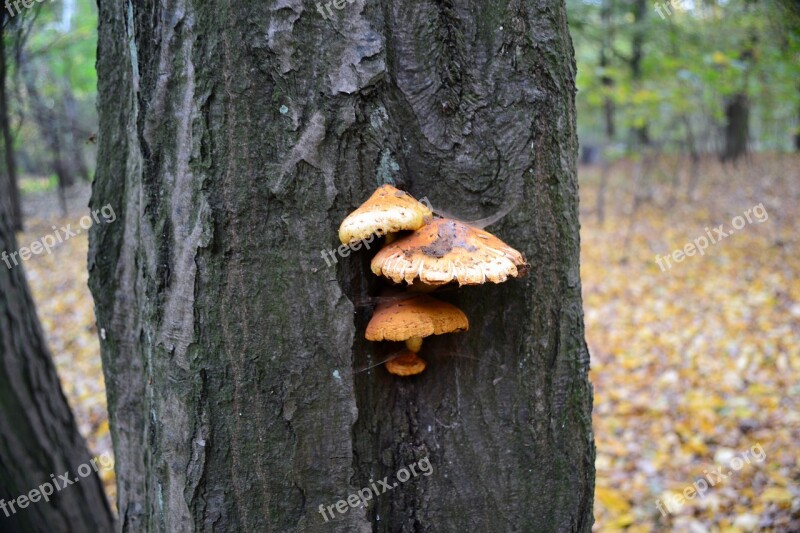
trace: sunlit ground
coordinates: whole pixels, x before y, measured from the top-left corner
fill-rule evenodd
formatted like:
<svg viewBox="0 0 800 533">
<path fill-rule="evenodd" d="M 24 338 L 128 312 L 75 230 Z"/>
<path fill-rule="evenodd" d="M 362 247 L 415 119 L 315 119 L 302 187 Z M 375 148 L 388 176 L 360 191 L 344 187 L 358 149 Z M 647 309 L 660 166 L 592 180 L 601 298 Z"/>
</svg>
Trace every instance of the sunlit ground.
<svg viewBox="0 0 800 533">
<path fill-rule="evenodd" d="M 686 202 L 683 184 L 672 192 L 669 163 L 655 173 L 648 200 L 630 217 L 630 164 L 615 166 L 607 203 L 607 220 L 601 229 L 592 213 L 596 190 L 596 169 L 581 169 L 582 267 L 588 341 L 591 349 L 595 398 L 594 424 L 597 447 L 596 531 L 800 531 L 800 330 L 800 248 L 796 234 L 800 204 L 800 158 L 761 157 L 753 167 L 724 171 L 714 164 L 704 168 L 696 201 Z M 93 306 L 86 284 L 86 235 L 65 241 L 52 255 L 35 256 L 25 266 L 66 394 L 94 455 L 111 450 Z M 733 218 L 762 203 L 768 218 L 761 223 L 751 211 L 751 222 L 722 240 L 662 271 L 655 261 L 656 254 L 667 255 L 724 224 L 729 229 Z M 51 225 L 76 224 L 84 212 L 76 208 L 65 218 L 58 213 L 57 205 L 38 192 L 26 232 L 19 236 L 21 246 L 52 232 Z M 115 492 L 113 472 L 104 472 L 104 481 L 112 501 Z M 681 503 L 667 496 L 684 492 L 692 497 Z"/>
</svg>

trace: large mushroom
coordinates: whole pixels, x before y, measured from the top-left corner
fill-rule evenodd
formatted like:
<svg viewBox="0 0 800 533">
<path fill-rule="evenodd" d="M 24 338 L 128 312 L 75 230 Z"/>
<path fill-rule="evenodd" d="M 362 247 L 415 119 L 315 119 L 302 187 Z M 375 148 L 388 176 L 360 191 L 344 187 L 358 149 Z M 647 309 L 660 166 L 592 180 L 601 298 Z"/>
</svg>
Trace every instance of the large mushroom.
<svg viewBox="0 0 800 533">
<path fill-rule="evenodd" d="M 367 327 L 365 337 L 371 341 L 404 341 L 407 347 L 400 356 L 386 363 L 388 372 L 402 376 L 414 375 L 423 372 L 427 363 L 417 355 L 422 346 L 423 338 L 429 336 L 468 330 L 470 324 L 465 314 L 457 307 L 424 294 L 398 299 L 391 299 L 378 305 Z"/>
<path fill-rule="evenodd" d="M 490 233 L 453 219 L 436 219 L 413 233 L 386 246 L 372 259 L 371 267 L 373 274 L 385 276 L 397 284 L 404 280 L 410 285 L 417 279 L 427 285 L 437 286 L 456 281 L 461 285 L 473 285 L 487 282 L 500 283 L 511 277 L 522 277 L 530 267 L 521 253 Z"/>
<path fill-rule="evenodd" d="M 346 245 L 369 238 L 373 233 L 382 236 L 405 230 L 418 230 L 432 219 L 432 213 L 430 208 L 407 193 L 399 190 L 389 184 L 385 184 L 377 189 L 368 200 L 347 216 L 341 224 L 339 230 L 339 237 L 342 243 Z"/>
</svg>

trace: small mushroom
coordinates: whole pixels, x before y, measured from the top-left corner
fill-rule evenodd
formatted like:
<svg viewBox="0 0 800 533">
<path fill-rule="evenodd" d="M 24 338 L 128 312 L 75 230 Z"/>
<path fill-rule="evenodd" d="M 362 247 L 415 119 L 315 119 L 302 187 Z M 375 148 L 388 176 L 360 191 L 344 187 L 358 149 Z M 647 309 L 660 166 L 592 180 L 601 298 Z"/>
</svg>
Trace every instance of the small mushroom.
<svg viewBox="0 0 800 533">
<path fill-rule="evenodd" d="M 420 202 L 407 193 L 399 190 L 389 184 L 385 184 L 376 190 L 368 200 L 347 216 L 341 224 L 339 230 L 339 237 L 342 243 L 346 245 L 369 238 L 372 234 L 385 235 L 405 230 L 416 230 L 422 227 L 432 219 L 432 212 L 426 205 Z"/>
<path fill-rule="evenodd" d="M 415 352 L 405 349 L 397 356 L 385 363 L 388 372 L 395 375 L 402 376 L 409 376 L 418 374 L 424 371 L 427 365 L 426 361 L 418 356 Z"/>
<path fill-rule="evenodd" d="M 421 349 L 423 338 L 429 336 L 468 330 L 469 324 L 467 317 L 460 309 L 453 305 L 423 294 L 402 299 L 379 304 L 376 309 L 367 327 L 365 337 L 371 341 L 405 341 L 407 350 L 399 357 L 387 362 L 387 370 L 394 374 L 404 376 L 413 375 L 423 371 L 427 363 L 416 354 Z"/>
<path fill-rule="evenodd" d="M 492 234 L 456 220 L 443 218 L 435 220 L 414 232 L 382 248 L 372 260 L 371 267 L 373 273 L 387 277 L 395 283 L 405 281 L 411 285 L 416 278 L 426 285 L 438 286 L 456 281 L 461 285 L 474 285 L 488 282 L 501 283 L 512 277 L 520 277 L 527 273 L 529 267 L 523 254 L 508 245 Z"/>
</svg>

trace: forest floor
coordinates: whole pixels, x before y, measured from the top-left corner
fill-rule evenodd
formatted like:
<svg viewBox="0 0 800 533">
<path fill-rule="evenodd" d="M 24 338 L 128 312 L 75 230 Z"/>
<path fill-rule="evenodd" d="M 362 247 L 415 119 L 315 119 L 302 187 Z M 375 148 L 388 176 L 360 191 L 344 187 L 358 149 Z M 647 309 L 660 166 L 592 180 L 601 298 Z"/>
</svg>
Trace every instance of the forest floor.
<svg viewBox="0 0 800 533">
<path fill-rule="evenodd" d="M 80 432 L 86 438 L 92 457 L 107 453 L 114 456 L 109 431 L 104 382 L 99 352 L 99 343 L 95 322 L 93 301 L 87 285 L 87 231 L 83 230 L 54 247 L 51 253 L 32 256 L 24 265 L 27 276 L 66 397 L 73 409 Z M 26 188 L 37 189 L 29 183 L 23 183 L 23 205 L 25 217 L 25 231 L 17 236 L 17 246 L 28 246 L 34 241 L 57 232 L 64 238 L 60 228 L 70 225 L 70 231 L 79 231 L 81 218 L 89 212 L 87 207 L 90 189 L 87 185 L 75 186 L 67 195 L 67 216 L 63 215 L 55 192 L 50 190 L 24 195 Z M 113 469 L 101 469 L 100 474 L 111 502 L 116 500 L 116 487 Z"/>
<path fill-rule="evenodd" d="M 674 164 L 665 161 L 638 192 L 645 200 L 632 218 L 633 195 L 629 187 L 635 164 L 622 164 L 612 170 L 607 201 L 608 215 L 602 227 L 593 212 L 597 191 L 597 170 L 581 171 L 582 277 L 587 334 L 592 360 L 591 378 L 595 392 L 593 421 L 597 448 L 596 531 L 800 531 L 800 247 L 797 233 L 800 210 L 800 158 L 761 157 L 750 167 L 726 169 L 708 163 L 703 170 L 695 201 L 688 201 L 684 193 L 675 194 L 671 183 Z M 689 255 L 655 262 L 690 244 Z"/>
<path fill-rule="evenodd" d="M 797 235 L 800 207 L 800 157 L 759 157 L 749 166 L 733 169 L 704 163 L 695 200 L 686 199 L 685 185 L 672 186 L 673 165 L 665 161 L 640 185 L 638 208 L 631 215 L 633 161 L 613 166 L 608 190 L 606 221 L 600 225 L 593 211 L 597 194 L 598 168 L 581 168 L 582 274 L 587 336 L 592 358 L 591 378 L 595 393 L 593 421 L 597 448 L 596 531 L 800 531 L 800 239 Z M 111 451 L 101 365 L 91 297 L 86 285 L 86 235 L 84 231 L 46 255 L 35 256 L 24 265 L 66 394 L 93 455 Z M 17 239 L 22 246 L 53 232 L 52 225 L 76 225 L 87 210 L 88 188 L 71 192 L 70 213 L 63 217 L 51 191 L 26 196 L 27 228 Z M 115 492 L 113 471 L 102 472 L 112 502 Z M 656 256 L 668 256 L 680 248 L 691 256 L 672 258 L 657 265 Z"/>
</svg>

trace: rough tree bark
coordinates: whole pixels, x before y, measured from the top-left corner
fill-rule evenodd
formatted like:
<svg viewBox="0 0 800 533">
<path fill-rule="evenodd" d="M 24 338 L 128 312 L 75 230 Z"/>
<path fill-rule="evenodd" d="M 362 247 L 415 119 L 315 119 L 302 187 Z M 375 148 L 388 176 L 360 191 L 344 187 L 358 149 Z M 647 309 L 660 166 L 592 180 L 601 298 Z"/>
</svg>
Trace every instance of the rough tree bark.
<svg viewBox="0 0 800 533">
<path fill-rule="evenodd" d="M 54 488 L 49 503 L 40 499 L 21 508 L 17 499 L 43 484 L 69 471 L 69 479 L 77 477 L 79 467 L 90 462 L 90 456 L 63 393 L 43 335 L 21 265 L 15 266 L 9 255 L 4 255 L 0 267 L 0 532 L 52 531 L 57 532 L 107 531 L 113 528 L 113 518 L 99 478 L 94 472 L 59 491 Z M 0 250 L 8 254 L 17 250 L 16 241 L 7 223 L 8 203 L 0 196 Z"/>
<path fill-rule="evenodd" d="M 123 531 L 455 531 L 459 530 L 590 531 L 592 520 L 594 466 L 590 388 L 581 301 L 573 56 L 563 1 L 356 0 L 328 13 L 300 0 L 237 2 L 162 0 L 145 3 L 101 2 L 98 58 L 100 133 L 92 206 L 113 205 L 119 219 L 91 230 L 89 266 L 100 332 L 119 485 L 119 522 Z M 387 180 L 470 220 L 513 204 L 510 214 L 490 229 L 528 255 L 533 275 L 497 286 L 450 291 L 448 297 L 470 316 L 471 332 L 425 342 L 430 366 L 418 379 L 394 379 L 380 367 L 354 375 L 353 369 L 379 361 L 384 349 L 362 340 L 370 309 L 357 304 L 381 287 L 368 270 L 369 252 L 353 254 L 327 269 L 320 252 L 337 246 L 338 221 Z M 415 478 L 326 524 L 318 510 L 428 455 L 434 473 Z"/>
</svg>

